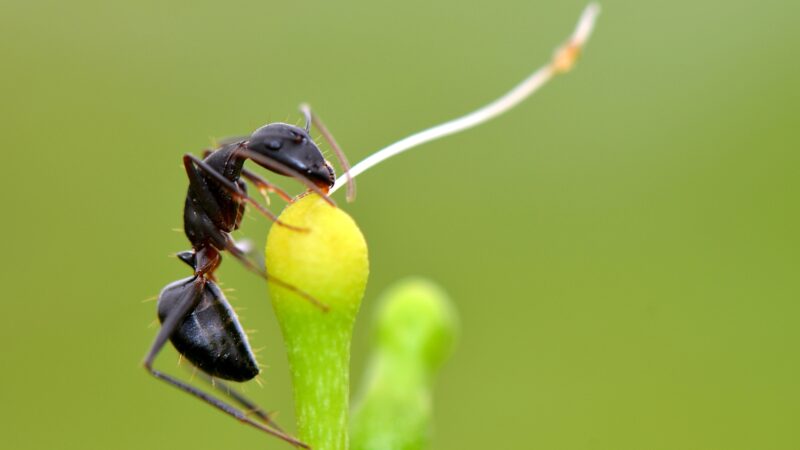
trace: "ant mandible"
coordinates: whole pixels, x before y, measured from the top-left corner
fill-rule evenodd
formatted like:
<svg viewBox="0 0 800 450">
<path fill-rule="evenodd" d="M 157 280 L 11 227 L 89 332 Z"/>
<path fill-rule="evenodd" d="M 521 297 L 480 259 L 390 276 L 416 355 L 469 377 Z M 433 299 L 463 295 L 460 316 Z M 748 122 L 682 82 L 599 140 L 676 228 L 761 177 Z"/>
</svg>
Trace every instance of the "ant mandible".
<svg viewBox="0 0 800 450">
<path fill-rule="evenodd" d="M 335 206 L 327 194 L 336 181 L 334 169 L 308 134 L 313 123 L 334 150 L 345 172 L 349 174 L 349 164 L 335 140 L 307 105 L 300 105 L 306 120 L 305 128 L 283 123 L 268 124 L 254 131 L 251 136 L 224 144 L 216 150 L 205 152 L 202 159 L 188 153 L 183 156 L 183 164 L 190 181 L 184 207 L 184 230 L 193 250 L 179 253 L 178 257 L 193 269 L 193 276 L 168 284 L 158 296 L 158 312 L 161 328 L 144 360 L 144 368 L 154 376 L 202 400 L 242 422 L 301 447 L 306 445 L 283 432 L 260 407 L 216 380 L 220 379 L 238 382 L 248 381 L 258 375 L 259 368 L 245 334 L 233 310 L 216 283 L 215 271 L 221 262 L 223 251 L 227 251 L 259 276 L 296 292 L 322 310 L 327 310 L 326 306 L 300 289 L 269 275 L 252 263 L 231 238 L 230 233 L 239 228 L 246 204 L 250 204 L 276 224 L 300 231 L 304 230 L 282 222 L 270 211 L 247 195 L 245 180 L 249 181 L 267 198 L 272 191 L 290 203 L 293 199 L 283 190 L 243 167 L 247 159 L 275 173 L 294 178 Z M 256 415 L 260 422 L 250 418 L 247 413 L 197 388 L 153 368 L 153 361 L 169 339 L 177 351 L 204 374 L 204 379 L 247 411 Z M 349 178 L 348 200 L 353 198 L 354 190 L 353 179 Z"/>
</svg>

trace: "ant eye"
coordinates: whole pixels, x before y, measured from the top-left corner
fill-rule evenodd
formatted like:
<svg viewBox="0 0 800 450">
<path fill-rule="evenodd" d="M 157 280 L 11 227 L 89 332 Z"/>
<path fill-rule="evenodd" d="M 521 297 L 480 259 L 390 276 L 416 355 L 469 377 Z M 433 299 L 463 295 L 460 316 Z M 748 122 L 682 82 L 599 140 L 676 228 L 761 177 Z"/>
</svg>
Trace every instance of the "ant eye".
<svg viewBox="0 0 800 450">
<path fill-rule="evenodd" d="M 272 140 L 267 143 L 267 148 L 271 149 L 272 150 L 278 150 L 282 147 L 282 143 L 278 140 Z"/>
</svg>

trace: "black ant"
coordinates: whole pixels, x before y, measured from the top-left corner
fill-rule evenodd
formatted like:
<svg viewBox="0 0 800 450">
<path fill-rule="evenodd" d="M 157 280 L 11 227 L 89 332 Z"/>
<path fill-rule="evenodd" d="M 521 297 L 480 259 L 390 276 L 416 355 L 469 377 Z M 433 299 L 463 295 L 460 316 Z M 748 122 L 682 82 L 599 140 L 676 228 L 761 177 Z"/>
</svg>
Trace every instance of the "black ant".
<svg viewBox="0 0 800 450">
<path fill-rule="evenodd" d="M 309 134 L 312 123 L 318 128 L 334 150 L 345 172 L 349 172 L 349 166 L 337 143 L 307 105 L 300 107 L 306 119 L 305 128 L 283 123 L 272 123 L 259 128 L 247 138 L 226 143 L 214 151 L 206 151 L 202 160 L 191 154 L 183 155 L 183 163 L 189 179 L 189 186 L 184 207 L 184 231 L 192 245 L 192 251 L 180 252 L 177 256 L 194 270 L 193 276 L 169 284 L 159 293 L 158 312 L 161 328 L 144 360 L 144 366 L 152 375 L 200 399 L 245 423 L 282 439 L 294 445 L 308 448 L 305 444 L 286 434 L 255 404 L 229 389 L 217 379 L 239 382 L 247 381 L 257 376 L 259 369 L 242 327 L 228 302 L 217 285 L 214 273 L 222 259 L 221 252 L 227 251 L 255 273 L 296 292 L 322 310 L 327 310 L 326 306 L 305 292 L 260 270 L 233 241 L 229 233 L 239 228 L 246 204 L 251 204 L 276 224 L 300 231 L 304 230 L 281 222 L 273 213 L 247 195 L 245 179 L 249 181 L 267 198 L 272 191 L 291 203 L 292 198 L 281 189 L 243 167 L 247 158 L 273 172 L 297 179 L 334 206 L 327 194 L 336 181 L 334 170 Z M 169 339 L 180 354 L 204 373 L 204 378 L 246 410 L 239 409 L 201 390 L 153 368 L 154 359 Z M 350 177 L 348 199 L 352 199 L 353 185 Z M 246 413 L 256 414 L 261 422 L 251 419 Z"/>
</svg>

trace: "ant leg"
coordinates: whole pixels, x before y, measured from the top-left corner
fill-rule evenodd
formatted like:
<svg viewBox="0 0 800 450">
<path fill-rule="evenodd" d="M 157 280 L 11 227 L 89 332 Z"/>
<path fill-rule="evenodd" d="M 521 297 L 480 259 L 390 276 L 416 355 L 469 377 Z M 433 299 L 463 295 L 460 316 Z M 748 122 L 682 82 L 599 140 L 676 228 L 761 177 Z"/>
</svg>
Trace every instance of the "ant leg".
<svg viewBox="0 0 800 450">
<path fill-rule="evenodd" d="M 268 206 L 270 204 L 269 193 L 275 193 L 277 194 L 288 203 L 292 203 L 294 200 L 286 191 L 255 173 L 245 168 L 242 168 L 241 175 L 255 185 L 257 189 L 263 196 Z M 202 154 L 203 159 L 205 159 L 213 153 L 214 151 L 205 149 Z M 236 143 L 235 141 L 231 143 Z"/>
<path fill-rule="evenodd" d="M 255 421 L 246 416 L 244 412 L 190 385 L 160 371 L 153 369 L 153 363 L 155 358 L 179 324 L 199 303 L 203 296 L 203 290 L 205 283 L 203 276 L 198 276 L 193 282 L 194 286 L 178 307 L 169 314 L 163 322 L 162 327 L 144 361 L 144 367 L 151 375 L 176 387 L 204 401 L 214 407 L 232 416 L 242 422 L 281 439 L 293 445 L 308 449 L 307 445 L 281 431 Z"/>
<path fill-rule="evenodd" d="M 298 231 L 308 231 L 304 228 L 293 226 L 279 220 L 277 216 L 247 195 L 233 182 L 226 178 L 203 161 L 195 156 L 187 153 L 183 157 L 184 165 L 186 168 L 187 172 L 199 169 L 211 177 L 217 184 L 231 195 L 236 200 L 240 202 L 244 201 L 254 206 L 264 215 L 276 224 Z"/>
<path fill-rule="evenodd" d="M 225 250 L 226 250 L 243 264 L 247 269 L 266 280 L 271 279 L 266 275 L 266 270 L 255 263 L 248 258 L 245 251 L 237 246 L 234 240 L 228 235 L 227 237 Z"/>
<path fill-rule="evenodd" d="M 204 276 L 196 276 L 193 282 L 193 289 L 190 291 L 191 297 L 186 298 L 163 322 L 161 327 L 144 361 L 144 365 L 147 370 L 151 370 L 152 364 L 155 358 L 182 320 L 199 304 L 202 299 L 202 290 L 205 284 Z"/>
<path fill-rule="evenodd" d="M 265 423 L 271 427 L 280 431 L 282 430 L 277 423 L 272 420 L 271 416 L 256 404 L 241 394 L 232 389 L 230 385 L 226 383 L 214 378 L 203 372 L 199 372 L 199 376 L 206 382 L 221 393 L 229 397 L 245 409 L 246 412 L 254 414 L 260 418 Z"/>
<path fill-rule="evenodd" d="M 237 150 L 241 155 L 252 160 L 263 167 L 276 172 L 293 178 L 305 185 L 311 191 L 319 195 L 325 201 L 332 206 L 336 207 L 336 203 L 329 197 L 327 188 L 321 188 L 297 171 L 291 168 L 286 165 L 265 157 L 258 153 L 251 151 L 244 144 L 240 144 Z"/>
<path fill-rule="evenodd" d="M 243 167 L 241 174 L 254 185 L 265 198 L 266 201 L 269 205 L 269 200 L 268 193 L 275 193 L 287 202 L 291 204 L 294 200 L 287 192 L 278 186 L 268 181 L 259 175 Z M 204 150 L 202 154 L 204 160 L 206 158 L 214 152 L 210 150 Z"/>
<path fill-rule="evenodd" d="M 183 162 L 184 166 L 189 182 L 190 189 L 197 197 L 197 199 L 201 205 L 202 209 L 205 213 L 217 227 L 223 227 L 225 223 L 220 205 L 215 197 L 209 190 L 201 175 L 188 159 L 184 155 Z"/>
<path fill-rule="evenodd" d="M 237 145 L 237 151 L 241 153 L 244 157 L 252 159 L 255 162 L 264 167 L 293 178 L 305 185 L 311 191 L 316 193 L 332 206 L 336 207 L 336 203 L 327 195 L 328 189 L 323 189 L 316 185 L 300 173 L 293 169 L 277 161 L 267 158 L 262 155 L 247 149 L 246 144 L 248 137 L 240 136 L 239 137 L 227 138 L 218 142 L 219 146 L 233 145 Z M 204 154 L 204 158 L 212 152 L 206 151 Z"/>
<path fill-rule="evenodd" d="M 148 370 L 153 376 L 174 386 L 202 400 L 212 406 L 244 423 L 281 439 L 295 446 L 310 449 L 308 445 L 278 430 L 249 418 L 244 412 L 228 404 L 205 392 L 164 373 L 150 368 Z"/>
<path fill-rule="evenodd" d="M 226 246 L 226 250 L 250 270 L 259 275 L 269 282 L 273 283 L 293 292 L 307 300 L 318 308 L 326 312 L 329 310 L 328 306 L 324 304 L 314 297 L 306 292 L 294 286 L 271 275 L 267 274 L 266 270 L 261 270 L 247 257 L 243 251 L 236 246 L 233 240 L 229 235 Z"/>
<path fill-rule="evenodd" d="M 292 203 L 294 201 L 292 197 L 282 189 L 276 185 L 268 181 L 257 174 L 246 169 L 242 169 L 242 176 L 252 183 L 264 197 L 269 205 L 269 200 L 268 193 L 275 193 L 288 203 Z"/>
<path fill-rule="evenodd" d="M 287 192 L 275 184 L 268 181 L 259 175 L 245 168 L 243 168 L 241 173 L 243 177 L 250 181 L 264 197 L 268 205 L 270 201 L 268 195 L 270 193 L 275 193 L 288 203 L 292 203 L 294 200 Z M 204 150 L 202 155 L 205 160 L 208 156 L 214 152 L 210 150 Z"/>
<path fill-rule="evenodd" d="M 333 150 L 347 178 L 347 201 L 352 203 L 355 199 L 356 191 L 355 179 L 350 175 L 350 165 L 344 153 L 333 136 L 318 116 L 312 112 L 310 105 L 304 103 L 299 106 L 306 119 L 306 123 L 305 127 L 307 132 L 310 131 L 311 123 L 317 128 Z"/>
<path fill-rule="evenodd" d="M 276 223 L 288 226 L 279 220 L 272 212 L 268 210 L 248 196 L 232 181 L 226 178 L 203 161 L 195 156 L 190 154 L 184 154 L 183 159 L 184 165 L 190 178 L 199 178 L 198 169 L 210 176 L 217 184 L 231 195 L 236 200 L 240 202 L 248 202 L 254 206 L 263 214 L 268 218 Z"/>
</svg>

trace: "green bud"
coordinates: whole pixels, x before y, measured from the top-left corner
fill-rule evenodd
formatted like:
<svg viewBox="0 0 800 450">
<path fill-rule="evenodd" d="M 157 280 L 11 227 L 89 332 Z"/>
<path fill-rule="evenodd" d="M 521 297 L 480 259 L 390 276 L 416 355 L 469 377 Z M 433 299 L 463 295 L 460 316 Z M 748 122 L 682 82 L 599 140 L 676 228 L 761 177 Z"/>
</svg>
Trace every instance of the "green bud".
<svg viewBox="0 0 800 450">
<path fill-rule="evenodd" d="M 367 247 L 363 236 L 352 218 L 342 210 L 330 205 L 313 193 L 289 205 L 280 216 L 281 221 L 299 227 L 307 228 L 307 232 L 293 230 L 280 226 L 271 227 L 266 246 L 266 264 L 269 274 L 309 294 L 326 306 L 328 310 L 323 310 L 302 296 L 276 283 L 269 283 L 272 303 L 284 337 L 291 371 L 298 426 L 298 438 L 316 450 L 346 450 L 348 446 L 349 377 L 350 345 L 353 326 L 365 289 L 369 271 Z"/>
<path fill-rule="evenodd" d="M 384 295 L 377 321 L 377 340 L 361 400 L 354 412 L 351 434 L 353 450 L 421 450 L 426 447 L 429 438 L 432 416 L 432 382 L 439 368 L 452 351 L 457 328 L 456 316 L 446 294 L 433 283 L 420 279 L 412 279 L 399 283 Z"/>
</svg>

